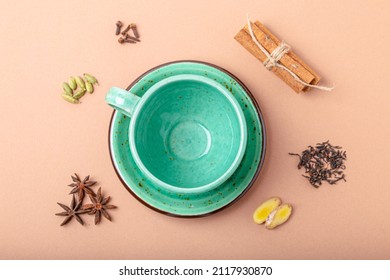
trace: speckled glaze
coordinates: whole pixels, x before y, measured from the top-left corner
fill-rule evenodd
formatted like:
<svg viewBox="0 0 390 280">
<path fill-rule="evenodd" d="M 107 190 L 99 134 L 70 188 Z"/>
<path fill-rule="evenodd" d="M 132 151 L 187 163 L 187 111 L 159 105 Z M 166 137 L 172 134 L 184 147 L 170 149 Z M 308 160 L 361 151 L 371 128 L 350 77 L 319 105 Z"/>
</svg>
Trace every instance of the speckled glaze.
<svg viewBox="0 0 390 280">
<path fill-rule="evenodd" d="M 136 92 L 131 92 L 114 87 L 110 89 L 106 96 L 107 103 L 123 114 L 131 118 L 129 132 L 129 144 L 133 159 L 146 178 L 150 180 L 157 186 L 173 192 L 184 193 L 198 193 L 210 190 L 226 181 L 238 167 L 244 154 L 247 141 L 246 120 L 238 102 L 226 88 L 214 80 L 204 76 L 187 74 L 172 76 L 161 80 L 153 85 L 142 97 L 138 97 Z"/>
<path fill-rule="evenodd" d="M 202 75 L 212 79 L 225 87 L 239 103 L 246 119 L 247 129 L 247 142 L 246 151 L 239 166 L 230 178 L 218 187 L 206 192 L 185 194 L 169 191 L 158 187 L 146 178 L 136 165 L 130 151 L 128 134 L 130 122 L 130 118 L 118 112 L 114 112 L 111 120 L 109 134 L 109 145 L 111 158 L 116 171 L 124 186 L 140 201 L 152 209 L 165 214 L 182 217 L 197 217 L 214 213 L 230 205 L 244 195 L 252 185 L 258 175 L 264 159 L 265 151 L 265 132 L 260 111 L 254 99 L 244 85 L 230 73 L 218 67 L 205 63 L 193 61 L 180 61 L 161 65 L 145 73 L 129 86 L 128 90 L 135 92 L 142 97 L 146 90 L 162 79 L 176 75 L 185 74 Z"/>
</svg>

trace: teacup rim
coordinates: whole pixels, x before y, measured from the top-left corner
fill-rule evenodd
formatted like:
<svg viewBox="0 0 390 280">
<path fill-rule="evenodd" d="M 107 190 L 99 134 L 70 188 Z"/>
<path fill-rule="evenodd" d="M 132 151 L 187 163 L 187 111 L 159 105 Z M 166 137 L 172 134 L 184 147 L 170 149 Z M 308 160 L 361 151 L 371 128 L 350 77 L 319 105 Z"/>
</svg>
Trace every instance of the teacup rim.
<svg viewBox="0 0 390 280">
<path fill-rule="evenodd" d="M 227 89 L 217 82 L 207 77 L 194 74 L 179 74 L 165 78 L 155 84 L 142 96 L 135 109 L 132 117 L 130 121 L 129 134 L 129 146 L 135 162 L 141 171 L 146 176 L 157 185 L 169 191 L 186 194 L 191 193 L 200 193 L 208 191 L 217 187 L 222 184 L 227 180 L 228 180 L 238 167 L 245 153 L 247 142 L 247 127 L 244 114 L 238 102 L 230 93 Z M 192 188 L 183 188 L 166 183 L 155 176 L 146 168 L 139 155 L 135 143 L 135 133 L 134 133 L 137 116 L 140 112 L 143 104 L 145 104 L 158 89 L 169 83 L 177 81 L 182 81 L 187 79 L 192 80 L 203 81 L 215 87 L 227 98 L 234 109 L 235 112 L 239 121 L 240 137 L 240 142 L 239 149 L 235 157 L 233 162 L 223 174 L 215 180 L 207 184 Z"/>
</svg>

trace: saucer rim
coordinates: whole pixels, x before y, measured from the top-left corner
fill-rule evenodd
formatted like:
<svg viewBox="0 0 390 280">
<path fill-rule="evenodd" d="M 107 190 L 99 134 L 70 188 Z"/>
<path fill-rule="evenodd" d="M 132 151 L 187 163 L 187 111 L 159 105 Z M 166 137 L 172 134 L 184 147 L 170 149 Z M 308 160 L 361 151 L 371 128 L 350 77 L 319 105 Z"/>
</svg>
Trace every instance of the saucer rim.
<svg viewBox="0 0 390 280">
<path fill-rule="evenodd" d="M 130 194 L 145 206 L 157 212 L 171 217 L 182 218 L 197 218 L 209 216 L 228 208 L 242 198 L 251 188 L 258 177 L 262 168 L 263 167 L 266 153 L 267 142 L 265 122 L 259 105 L 251 92 L 240 79 L 226 69 L 208 62 L 196 60 L 177 60 L 158 65 L 146 71 L 137 77 L 126 89 L 128 91 L 146 75 L 158 69 L 172 64 L 183 63 L 194 63 L 203 64 L 214 68 L 230 76 L 242 87 L 249 98 L 250 98 L 258 116 L 262 129 L 262 133 L 261 137 L 262 141 L 261 146 L 261 156 L 255 172 L 251 180 L 242 192 L 234 199 L 225 205 L 209 212 L 191 215 L 184 215 L 165 211 L 151 205 L 135 194 L 121 176 L 115 164 L 113 152 L 111 148 L 111 130 L 113 123 L 113 119 L 116 113 L 114 109 L 110 121 L 108 132 L 108 145 L 111 162 L 117 175 L 123 186 Z"/>
</svg>

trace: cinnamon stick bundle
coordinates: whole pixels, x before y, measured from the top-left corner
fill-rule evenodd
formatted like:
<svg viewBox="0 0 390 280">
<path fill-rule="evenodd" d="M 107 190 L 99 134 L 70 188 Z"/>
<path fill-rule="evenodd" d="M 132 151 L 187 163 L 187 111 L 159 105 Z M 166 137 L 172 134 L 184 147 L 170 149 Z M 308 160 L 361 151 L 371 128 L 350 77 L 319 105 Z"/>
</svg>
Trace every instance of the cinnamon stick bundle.
<svg viewBox="0 0 390 280">
<path fill-rule="evenodd" d="M 289 51 L 280 58 L 281 59 L 277 62 L 290 70 L 304 82 L 313 85 L 317 85 L 321 77 L 317 74 L 292 51 Z M 270 54 L 280 45 L 281 41 L 266 28 L 263 24 L 257 21 L 251 25 L 254 34 L 257 40 L 268 52 Z M 246 49 L 259 60 L 263 63 L 268 59 L 267 55 L 256 45 L 251 36 L 247 24 L 245 27 L 240 30 L 234 38 Z M 311 88 L 303 84 L 295 78 L 287 71 L 279 67 L 272 67 L 269 69 L 273 72 L 286 83 L 296 92 L 306 91 Z"/>
</svg>

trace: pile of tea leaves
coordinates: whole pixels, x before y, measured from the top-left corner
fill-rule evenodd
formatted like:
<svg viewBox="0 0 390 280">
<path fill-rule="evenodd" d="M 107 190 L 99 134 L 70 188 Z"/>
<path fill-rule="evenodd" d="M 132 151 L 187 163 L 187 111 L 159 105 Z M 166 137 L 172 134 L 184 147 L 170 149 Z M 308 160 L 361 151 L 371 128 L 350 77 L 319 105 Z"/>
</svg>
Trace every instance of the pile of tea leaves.
<svg viewBox="0 0 390 280">
<path fill-rule="evenodd" d="M 322 182 L 325 181 L 332 185 L 336 184 L 340 180 L 346 181 L 344 171 L 346 167 L 344 163 L 347 158 L 346 152 L 342 150 L 342 147 L 330 145 L 329 140 L 325 142 L 316 144 L 314 147 L 310 146 L 300 154 L 294 153 L 289 153 L 289 155 L 299 156 L 298 169 L 304 168 L 306 175 L 301 175 L 308 179 L 311 185 L 317 188 L 322 185 Z"/>
</svg>

